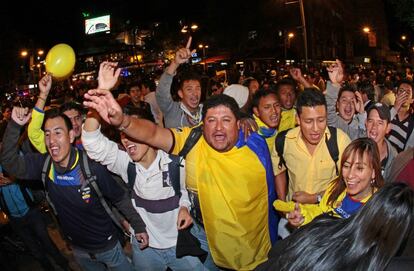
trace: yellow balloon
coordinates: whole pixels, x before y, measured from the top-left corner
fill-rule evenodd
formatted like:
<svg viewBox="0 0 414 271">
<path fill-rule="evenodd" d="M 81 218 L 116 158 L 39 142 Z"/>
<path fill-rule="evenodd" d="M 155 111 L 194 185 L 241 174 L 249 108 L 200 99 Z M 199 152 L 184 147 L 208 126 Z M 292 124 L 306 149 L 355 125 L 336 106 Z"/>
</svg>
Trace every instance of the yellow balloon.
<svg viewBox="0 0 414 271">
<path fill-rule="evenodd" d="M 47 72 L 52 74 L 53 77 L 58 80 L 62 80 L 70 76 L 73 72 L 76 60 L 75 53 L 71 46 L 62 43 L 56 45 L 50 49 L 46 57 L 45 64 Z"/>
</svg>

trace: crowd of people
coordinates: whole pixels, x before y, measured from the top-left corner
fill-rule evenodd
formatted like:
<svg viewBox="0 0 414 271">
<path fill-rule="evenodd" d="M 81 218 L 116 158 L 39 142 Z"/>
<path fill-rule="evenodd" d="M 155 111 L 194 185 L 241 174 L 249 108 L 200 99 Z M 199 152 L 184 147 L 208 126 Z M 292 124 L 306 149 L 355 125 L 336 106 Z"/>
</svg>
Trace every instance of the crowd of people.
<svg viewBox="0 0 414 271">
<path fill-rule="evenodd" d="M 323 71 L 291 67 L 284 71 L 271 70 L 267 77 L 241 76 L 236 80 L 224 82 L 219 77 L 206 79 L 186 66 L 193 52 L 190 38 L 186 46 L 177 51 L 174 58 L 156 81 L 145 78 L 125 84 L 120 77 L 121 70 L 115 62 L 101 62 L 96 84 L 73 95 L 66 95 L 61 106 L 51 99 L 53 75 L 47 74 L 39 82 L 33 109 L 20 104 L 2 107 L 1 130 L 3 134 L 1 154 L 0 207 L 34 256 L 45 270 L 73 269 L 51 240 L 33 202 L 33 197 L 26 183 L 38 182 L 43 185 L 45 198 L 56 217 L 63 236 L 72 249 L 74 258 L 82 270 L 410 270 L 414 264 L 414 145 L 413 77 L 409 69 L 403 76 L 387 68 L 369 72 L 348 68 L 338 59 Z M 124 232 L 128 234 L 132 250 L 131 258 L 125 254 Z"/>
</svg>

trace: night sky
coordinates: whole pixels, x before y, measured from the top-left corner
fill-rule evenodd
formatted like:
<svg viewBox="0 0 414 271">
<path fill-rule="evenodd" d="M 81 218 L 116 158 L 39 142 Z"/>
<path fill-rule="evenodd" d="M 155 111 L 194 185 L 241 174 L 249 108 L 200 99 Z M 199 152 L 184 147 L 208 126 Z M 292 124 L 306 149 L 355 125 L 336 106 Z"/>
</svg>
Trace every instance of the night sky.
<svg viewBox="0 0 414 271">
<path fill-rule="evenodd" d="M 244 23 L 249 20 L 251 24 L 260 19 L 260 13 L 256 7 L 257 1 L 229 0 L 231 1 L 218 0 L 200 1 L 140 0 L 130 1 L 124 0 L 112 1 L 108 0 L 60 1 L 45 0 L 41 1 L 17 1 L 9 0 L 9 2 L 3 2 L 0 11 L 0 73 L 0 81 L 4 81 L 8 68 L 19 55 L 20 49 L 34 47 L 47 49 L 58 43 L 64 42 L 69 44 L 76 49 L 84 36 L 84 19 L 81 12 L 88 12 L 92 15 L 103 15 L 109 13 L 120 18 L 130 18 L 132 24 L 143 25 L 147 22 L 162 21 L 177 22 L 181 19 L 200 22 L 208 19 L 217 25 L 211 35 L 220 29 L 223 24 L 237 27 L 237 23 Z M 248 18 L 240 16 L 242 14 L 249 14 Z M 394 20 L 392 16 L 388 16 L 390 21 Z M 282 0 L 272 0 L 277 2 Z M 268 2 L 271 0 L 262 0 Z M 391 25 L 399 25 L 392 23 Z"/>
</svg>

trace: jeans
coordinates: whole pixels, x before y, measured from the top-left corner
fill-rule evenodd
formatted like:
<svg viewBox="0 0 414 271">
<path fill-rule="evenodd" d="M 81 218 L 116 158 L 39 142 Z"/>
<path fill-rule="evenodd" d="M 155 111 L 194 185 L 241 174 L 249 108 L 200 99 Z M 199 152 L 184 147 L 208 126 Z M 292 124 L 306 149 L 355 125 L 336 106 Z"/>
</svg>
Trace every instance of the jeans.
<svg viewBox="0 0 414 271">
<path fill-rule="evenodd" d="M 131 264 L 124 253 L 122 248 L 119 242 L 112 248 L 104 252 L 91 254 L 85 251 L 81 250 L 77 248 L 73 248 L 74 257 L 83 270 L 88 271 L 115 270 L 113 271 L 132 271 L 133 269 Z"/>
<path fill-rule="evenodd" d="M 166 270 L 168 266 L 171 270 L 178 271 L 185 271 L 189 270 L 194 271 L 203 270 L 203 265 L 197 257 L 187 256 L 180 258 L 176 258 L 176 247 L 173 247 L 165 249 L 157 249 L 148 247 L 143 250 L 140 249 L 136 238 L 132 238 L 133 262 L 136 271 L 142 271 L 140 270 L 151 271 L 161 271 Z"/>
<path fill-rule="evenodd" d="M 199 240 L 201 245 L 201 249 L 205 250 L 208 254 L 208 255 L 204 263 L 204 270 L 213 271 L 217 271 L 221 269 L 217 266 L 216 266 L 211 255 L 209 248 L 205 231 L 200 225 L 194 222 L 192 227 L 191 229 L 191 233 Z"/>
</svg>

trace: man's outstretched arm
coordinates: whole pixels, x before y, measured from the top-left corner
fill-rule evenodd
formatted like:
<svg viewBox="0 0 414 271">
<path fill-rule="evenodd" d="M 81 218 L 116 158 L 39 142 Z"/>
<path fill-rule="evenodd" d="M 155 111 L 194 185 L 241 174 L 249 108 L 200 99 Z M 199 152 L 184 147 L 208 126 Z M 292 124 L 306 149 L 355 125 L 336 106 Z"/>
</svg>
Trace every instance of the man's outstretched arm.
<svg viewBox="0 0 414 271">
<path fill-rule="evenodd" d="M 98 89 L 90 89 L 85 95 L 84 105 L 97 111 L 103 120 L 119 129 L 127 135 L 134 139 L 162 150 L 166 152 L 170 152 L 173 146 L 174 140 L 172 132 L 168 129 L 160 127 L 149 121 L 141 119 L 133 118 L 122 113 L 122 109 L 108 90 Z"/>
</svg>

